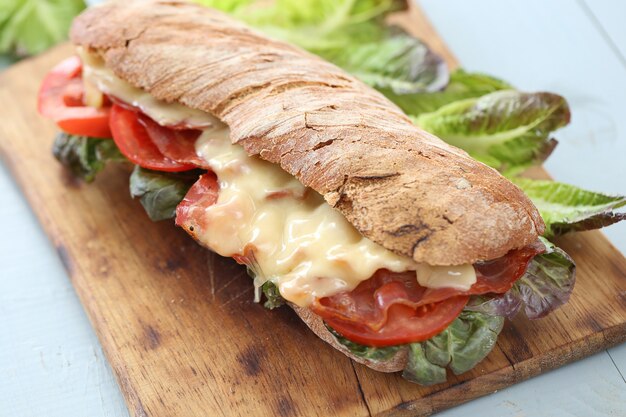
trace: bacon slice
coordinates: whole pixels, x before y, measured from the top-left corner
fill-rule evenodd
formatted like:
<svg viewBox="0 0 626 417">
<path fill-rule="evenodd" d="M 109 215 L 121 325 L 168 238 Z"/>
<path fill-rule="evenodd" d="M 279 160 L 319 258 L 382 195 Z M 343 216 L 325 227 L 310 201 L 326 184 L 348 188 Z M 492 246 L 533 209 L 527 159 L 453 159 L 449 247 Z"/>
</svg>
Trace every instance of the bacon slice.
<svg viewBox="0 0 626 417">
<path fill-rule="evenodd" d="M 402 305 L 415 309 L 444 301 L 453 297 L 495 293 L 501 294 L 511 289 L 514 283 L 523 275 L 534 256 L 545 251 L 545 247 L 539 242 L 523 248 L 511 251 L 503 257 L 493 260 L 474 264 L 477 275 L 477 282 L 467 291 L 449 288 L 430 289 L 419 285 L 414 272 L 393 273 L 387 270 L 380 270 L 370 279 L 361 283 L 353 291 L 341 293 L 315 301 L 311 308 L 317 314 L 326 320 L 332 319 L 366 326 L 375 331 L 379 331 L 387 323 L 389 309 L 395 305 Z"/>
</svg>

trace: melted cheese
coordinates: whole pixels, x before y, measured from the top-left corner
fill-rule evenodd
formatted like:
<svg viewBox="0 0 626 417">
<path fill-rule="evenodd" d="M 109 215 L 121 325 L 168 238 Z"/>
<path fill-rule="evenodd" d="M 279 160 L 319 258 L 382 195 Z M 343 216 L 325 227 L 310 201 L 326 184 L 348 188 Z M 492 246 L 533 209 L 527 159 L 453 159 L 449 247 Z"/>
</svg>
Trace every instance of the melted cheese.
<svg viewBox="0 0 626 417">
<path fill-rule="evenodd" d="M 257 288 L 268 280 L 276 284 L 283 298 L 301 306 L 308 306 L 314 299 L 352 290 L 361 282 L 369 278 L 380 268 L 398 272 L 416 269 L 420 285 L 434 288 L 449 287 L 466 290 L 477 280 L 473 266 L 435 267 L 416 263 L 410 258 L 396 254 L 362 236 L 345 218 L 341 213 L 328 205 L 318 193 L 304 186 L 295 178 L 276 165 L 247 154 L 241 146 L 230 142 L 228 127 L 209 115 L 178 104 L 160 102 L 145 92 L 130 85 L 117 77 L 92 55 L 83 53 L 85 82 L 95 85 L 101 91 L 139 107 L 152 118 L 162 125 L 174 125 L 182 123 L 199 124 L 206 127 L 196 143 L 197 154 L 205 160 L 218 177 L 220 188 L 217 203 L 205 209 L 202 223 L 209 226 L 196 237 L 205 245 L 222 256 L 229 256 L 253 252 L 254 256 L 253 269 L 256 273 L 255 284 Z"/>
<path fill-rule="evenodd" d="M 397 255 L 365 238 L 336 210 L 330 207 L 318 193 L 304 187 L 298 180 L 275 165 L 247 154 L 241 146 L 231 144 L 226 130 L 218 131 L 205 130 L 196 145 L 197 153 L 206 160 L 219 179 L 220 191 L 217 203 L 207 208 L 204 213 L 207 229 L 199 238 L 215 251 L 224 256 L 244 253 L 247 249 L 253 249 L 255 261 L 253 268 L 257 275 L 257 285 L 269 280 L 277 284 L 283 297 L 299 305 L 307 305 L 315 298 L 329 296 L 341 291 L 350 290 L 382 268 L 398 272 L 415 269 L 415 264 L 410 258 Z"/>
<path fill-rule="evenodd" d="M 468 264 L 457 266 L 432 266 L 425 264 L 418 264 L 416 270 L 418 283 L 423 287 L 434 288 L 444 288 L 449 287 L 464 291 L 468 290 L 476 281 L 476 274 L 472 265 Z"/>
<path fill-rule="evenodd" d="M 98 96 L 97 92 L 102 92 L 138 108 L 162 126 L 187 125 L 198 127 L 209 127 L 222 124 L 218 119 L 205 112 L 187 107 L 178 103 L 169 103 L 158 100 L 145 91 L 119 79 L 111 70 L 106 67 L 102 58 L 95 54 L 86 52 L 83 48 L 78 47 L 78 53 L 83 63 L 83 77 L 86 94 L 86 102 L 95 107 L 100 107 L 102 103 L 102 95 Z"/>
</svg>

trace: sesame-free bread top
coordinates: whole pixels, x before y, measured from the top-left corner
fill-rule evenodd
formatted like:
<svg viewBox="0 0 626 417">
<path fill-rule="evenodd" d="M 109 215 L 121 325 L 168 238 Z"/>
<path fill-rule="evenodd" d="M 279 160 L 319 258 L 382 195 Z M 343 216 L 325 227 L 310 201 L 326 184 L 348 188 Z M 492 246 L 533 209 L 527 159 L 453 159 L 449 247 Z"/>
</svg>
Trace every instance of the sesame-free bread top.
<svg viewBox="0 0 626 417">
<path fill-rule="evenodd" d="M 532 243 L 545 228 L 539 213 L 528 198 L 514 185 L 494 170 L 472 159 L 463 151 L 447 144 L 417 127 L 392 103 L 379 93 L 337 67 L 297 47 L 271 39 L 217 11 L 184 2 L 158 0 L 111 1 L 89 9 L 75 20 L 71 32 L 72 42 L 102 56 L 106 64 L 117 76 L 167 102 L 176 102 L 211 113 L 230 126 L 232 142 L 241 144 L 247 152 L 277 164 L 323 196 L 328 203 L 340 211 L 364 236 L 393 251 L 433 265 L 454 265 L 500 257 L 510 250 Z"/>
</svg>

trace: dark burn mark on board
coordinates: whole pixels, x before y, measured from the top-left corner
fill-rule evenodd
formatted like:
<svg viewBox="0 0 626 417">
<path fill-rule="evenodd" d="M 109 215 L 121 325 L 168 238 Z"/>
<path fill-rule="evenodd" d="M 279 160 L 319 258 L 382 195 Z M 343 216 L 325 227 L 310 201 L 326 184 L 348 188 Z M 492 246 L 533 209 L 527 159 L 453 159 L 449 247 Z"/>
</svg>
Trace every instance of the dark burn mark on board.
<svg viewBox="0 0 626 417">
<path fill-rule="evenodd" d="M 246 375 L 251 377 L 256 376 L 261 372 L 261 363 L 263 359 L 264 351 L 258 350 L 257 346 L 249 346 L 237 355 L 237 360 L 241 365 Z"/>
<path fill-rule="evenodd" d="M 143 324 L 143 331 L 144 335 L 143 340 L 143 344 L 146 349 L 151 350 L 156 349 L 160 345 L 161 341 L 161 336 L 159 332 L 155 328 L 150 325 Z"/>
<path fill-rule="evenodd" d="M 278 400 L 276 410 L 276 414 L 281 417 L 288 417 L 297 415 L 295 408 L 291 400 L 284 396 L 280 396 Z"/>
<path fill-rule="evenodd" d="M 73 274 L 73 264 L 71 259 L 66 248 L 63 244 L 60 244 L 56 246 L 56 250 L 59 257 L 63 265 L 67 272 L 71 275 Z"/>
</svg>

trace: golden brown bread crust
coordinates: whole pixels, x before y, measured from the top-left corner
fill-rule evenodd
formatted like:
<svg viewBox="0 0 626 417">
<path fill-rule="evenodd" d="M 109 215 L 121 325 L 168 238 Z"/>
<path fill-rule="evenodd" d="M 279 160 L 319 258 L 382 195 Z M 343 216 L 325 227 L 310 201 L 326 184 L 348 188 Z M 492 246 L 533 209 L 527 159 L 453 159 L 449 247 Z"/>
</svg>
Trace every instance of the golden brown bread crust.
<svg viewBox="0 0 626 417">
<path fill-rule="evenodd" d="M 248 152 L 275 163 L 324 196 L 328 203 L 340 210 L 363 235 L 394 252 L 434 265 L 460 264 L 496 258 L 511 250 L 532 243 L 545 228 L 539 214 L 530 201 L 517 187 L 490 168 L 468 157 L 466 153 L 417 128 L 400 110 L 383 96 L 333 65 L 293 46 L 271 40 L 216 11 L 176 1 L 138 0 L 131 2 L 112 2 L 88 10 L 75 20 L 71 33 L 73 42 L 101 54 L 109 67 L 121 78 L 148 91 L 158 99 L 177 102 L 214 114 L 230 126 L 232 141 L 243 145 Z"/>
</svg>

